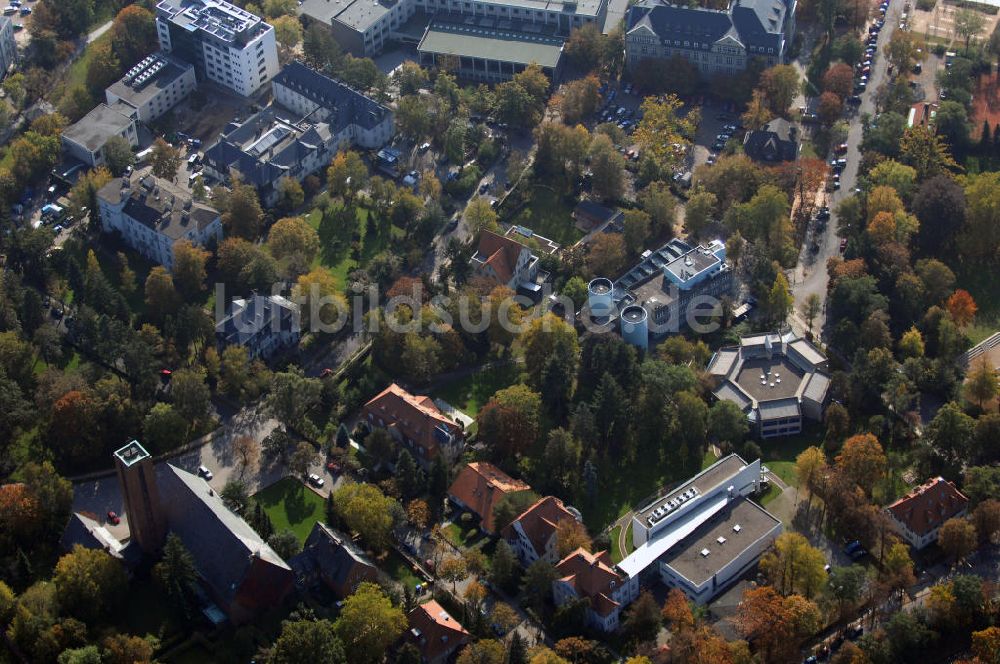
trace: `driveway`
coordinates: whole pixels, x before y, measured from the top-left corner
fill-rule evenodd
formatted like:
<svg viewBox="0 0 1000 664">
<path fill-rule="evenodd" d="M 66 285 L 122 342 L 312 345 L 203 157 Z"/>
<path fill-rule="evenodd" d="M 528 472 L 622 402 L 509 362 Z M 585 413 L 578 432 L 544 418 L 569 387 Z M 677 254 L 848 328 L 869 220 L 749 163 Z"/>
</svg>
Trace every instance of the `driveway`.
<svg viewBox="0 0 1000 664">
<path fill-rule="evenodd" d="M 240 436 L 249 435 L 259 442 L 278 426 L 278 421 L 264 416 L 257 408 L 247 407 L 232 417 L 218 437 L 200 447 L 179 453 L 157 463 L 170 463 L 185 470 L 197 474 L 199 466 L 204 466 L 212 472 L 213 477 L 209 484 L 215 491 L 220 492 L 229 479 L 237 478 L 240 472 L 232 452 L 232 442 Z M 120 539 L 128 537 L 127 517 L 118 479 L 116 473 L 96 479 L 74 483 L 74 494 L 72 510 L 94 514 L 98 520 L 104 522 L 108 511 L 115 511 L 121 518 L 121 523 L 115 526 L 108 523 L 104 524 L 114 536 Z M 242 477 L 251 495 L 288 475 L 287 469 L 279 462 L 267 462 L 262 458 L 258 472 L 248 473 Z M 325 486 L 316 491 L 324 496 L 337 487 L 342 476 L 332 477 L 323 466 L 321 455 L 317 454 L 310 471 L 326 479 Z"/>
<path fill-rule="evenodd" d="M 833 212 L 824 232 L 815 235 L 820 249 L 814 256 L 810 251 L 808 241 L 803 243 L 798 263 L 791 276 L 795 307 L 788 321 L 797 333 L 802 334 L 808 329 L 801 312 L 802 306 L 812 294 L 819 295 L 824 313 L 828 286 L 827 260 L 839 254 L 839 239 L 837 235 L 837 221 L 836 206 L 847 197 L 853 195 L 857 180 L 860 150 L 863 135 L 861 117 L 865 114 L 875 117 L 874 97 L 877 90 L 887 78 L 887 66 L 886 47 L 893 33 L 897 28 L 904 0 L 891 0 L 884 27 L 879 34 L 877 59 L 873 64 L 872 73 L 866 90 L 862 95 L 862 103 L 858 112 L 849 118 L 847 164 L 841 176 L 841 189 L 828 195 L 827 202 Z"/>
</svg>

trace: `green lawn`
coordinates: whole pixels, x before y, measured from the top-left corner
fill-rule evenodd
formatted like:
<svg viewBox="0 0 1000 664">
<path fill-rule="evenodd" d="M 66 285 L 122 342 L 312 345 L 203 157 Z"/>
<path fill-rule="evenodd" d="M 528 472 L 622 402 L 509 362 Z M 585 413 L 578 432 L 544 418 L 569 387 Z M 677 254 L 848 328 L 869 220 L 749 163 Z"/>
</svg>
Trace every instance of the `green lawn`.
<svg viewBox="0 0 1000 664">
<path fill-rule="evenodd" d="M 294 478 L 287 477 L 256 493 L 254 499 L 260 503 L 270 518 L 276 533 L 289 528 L 303 543 L 316 522 L 324 517 L 324 499 Z"/>
<path fill-rule="evenodd" d="M 368 220 L 370 212 L 367 208 L 359 206 L 355 209 L 357 226 L 353 227 L 341 218 L 342 208 L 333 208 L 324 215 L 322 210 L 315 208 L 306 215 L 307 222 L 316 229 L 320 237 L 320 251 L 313 265 L 325 267 L 334 278 L 338 287 L 342 290 L 346 287 L 347 275 L 359 266 L 359 262 L 352 257 L 352 246 L 356 232 L 361 244 L 360 265 L 365 265 L 376 255 L 388 248 L 390 239 L 402 236 L 404 231 L 386 222 L 380 222 L 372 230 L 376 232 L 369 236 Z"/>
<path fill-rule="evenodd" d="M 791 486 L 797 487 L 799 483 L 795 468 L 795 460 L 802 451 L 811 446 L 818 446 L 822 447 L 824 432 L 822 425 L 813 423 L 806 425 L 801 434 L 773 440 L 761 441 L 760 445 L 763 453 L 762 462 L 786 483 Z"/>
<path fill-rule="evenodd" d="M 757 500 L 761 506 L 766 506 L 782 493 L 781 489 L 776 484 L 772 482 L 769 486 L 768 490 Z"/>
<path fill-rule="evenodd" d="M 619 563 L 624 557 L 624 556 L 619 545 L 619 539 L 621 531 L 621 526 L 615 526 L 610 533 L 610 539 L 611 543 L 610 552 L 611 558 L 613 563 Z"/>
<path fill-rule="evenodd" d="M 482 534 L 478 527 L 478 522 L 471 522 L 464 530 L 461 523 L 451 523 L 443 529 L 443 534 L 447 540 L 460 549 L 470 548 L 481 538 Z"/>
<path fill-rule="evenodd" d="M 411 567 L 408 561 L 395 551 L 391 550 L 387 556 L 383 560 L 378 563 L 379 567 L 394 580 L 405 586 L 409 586 L 412 590 L 417 583 L 422 583 L 422 579 L 418 577 Z"/>
<path fill-rule="evenodd" d="M 496 391 L 520 382 L 522 369 L 520 365 L 512 363 L 475 372 L 465 377 L 456 380 L 434 391 L 434 396 L 444 400 L 467 415 L 474 418 L 482 407 Z"/>
<path fill-rule="evenodd" d="M 957 285 L 969 291 L 977 304 L 978 308 L 974 324 L 966 332 L 973 345 L 985 339 L 1000 329 L 1000 282 L 991 270 L 977 269 L 973 267 L 956 268 Z"/>
<path fill-rule="evenodd" d="M 621 473 L 623 460 L 612 455 L 612 458 L 600 462 L 597 470 L 599 487 L 593 504 L 582 494 L 578 502 L 586 524 L 592 532 L 599 532 L 609 524 L 631 510 L 641 507 L 640 503 L 665 486 L 692 474 L 674 460 L 654 460 L 650 462 L 630 462 L 631 473 Z"/>
<path fill-rule="evenodd" d="M 545 185 L 533 185 L 530 190 L 529 201 L 511 218 L 504 217 L 504 221 L 529 228 L 537 234 L 552 240 L 563 246 L 570 246 L 583 237 L 584 233 L 577 229 L 572 218 L 573 203 Z"/>
<path fill-rule="evenodd" d="M 60 96 L 76 86 L 81 86 L 86 87 L 86 79 L 87 73 L 90 63 L 93 59 L 99 45 L 110 43 L 113 32 L 109 30 L 96 40 L 87 46 L 80 58 L 73 62 L 67 70 L 61 82 L 63 88 L 59 93 Z M 61 84 L 56 83 L 56 89 Z M 59 97 L 54 98 L 58 101 Z"/>
<path fill-rule="evenodd" d="M 710 449 L 706 449 L 702 462 L 701 469 L 704 470 L 712 465 L 718 461 L 718 459 L 715 455 Z"/>
</svg>

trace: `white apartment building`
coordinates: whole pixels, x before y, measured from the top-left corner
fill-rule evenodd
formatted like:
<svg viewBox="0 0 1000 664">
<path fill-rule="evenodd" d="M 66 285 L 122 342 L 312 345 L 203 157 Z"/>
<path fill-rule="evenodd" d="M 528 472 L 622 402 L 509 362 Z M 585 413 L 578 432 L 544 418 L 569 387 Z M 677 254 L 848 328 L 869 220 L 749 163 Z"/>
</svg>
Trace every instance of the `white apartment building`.
<svg viewBox="0 0 1000 664">
<path fill-rule="evenodd" d="M 219 211 L 193 200 L 191 194 L 182 188 L 153 176 L 145 170 L 124 178 L 116 178 L 99 190 L 97 197 L 103 233 L 118 232 L 126 244 L 146 258 L 171 270 L 173 265 L 175 243 L 183 239 L 200 246 L 215 244 L 222 240 L 223 230 Z"/>
<path fill-rule="evenodd" d="M 260 17 L 223 0 L 161 0 L 156 6 L 156 24 L 161 49 L 194 64 L 199 76 L 229 88 L 244 96 L 251 96 L 279 72 L 279 66 L 274 28 Z"/>
<path fill-rule="evenodd" d="M 128 107 L 133 108 L 132 118 L 143 123 L 149 123 L 167 112 L 197 88 L 194 66 L 164 53 L 157 53 L 147 57 L 134 66 L 118 81 L 105 90 L 107 105 L 113 105 L 121 101 L 119 108 Z"/>
</svg>

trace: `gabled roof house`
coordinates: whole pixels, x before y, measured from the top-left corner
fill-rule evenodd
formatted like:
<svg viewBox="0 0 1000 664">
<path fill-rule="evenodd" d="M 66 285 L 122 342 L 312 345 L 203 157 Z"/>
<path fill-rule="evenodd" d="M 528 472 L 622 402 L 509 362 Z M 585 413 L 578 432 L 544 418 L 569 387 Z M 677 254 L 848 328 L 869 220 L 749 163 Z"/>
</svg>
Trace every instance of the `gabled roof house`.
<svg viewBox="0 0 1000 664">
<path fill-rule="evenodd" d="M 553 583 L 553 596 L 557 606 L 585 598 L 589 599 L 588 622 L 593 626 L 606 632 L 614 631 L 619 625 L 621 611 L 639 595 L 638 577 L 630 578 L 621 575 L 614 568 L 607 550 L 591 554 L 581 547 L 555 565 L 558 577 Z"/>
<path fill-rule="evenodd" d="M 917 487 L 907 495 L 886 507 L 886 511 L 898 532 L 910 545 L 919 550 L 936 541 L 941 525 L 949 519 L 965 515 L 968 510 L 969 499 L 958 490 L 952 482 L 936 477 Z"/>
<path fill-rule="evenodd" d="M 501 235 L 485 229 L 480 234 L 479 245 L 471 260 L 472 266 L 477 274 L 493 280 L 514 290 L 521 284 L 532 282 L 537 275 L 539 258 L 532 253 L 531 249 L 510 237 Z"/>
<path fill-rule="evenodd" d="M 523 566 L 528 567 L 540 558 L 552 564 L 558 563 L 558 545 L 557 530 L 560 524 L 568 520 L 579 520 L 579 514 L 567 508 L 561 500 L 551 495 L 538 500 L 502 531 L 502 535 L 518 557 Z"/>
<path fill-rule="evenodd" d="M 479 516 L 481 529 L 491 534 L 495 532 L 494 509 L 506 495 L 528 490 L 532 487 L 522 481 L 513 479 L 498 468 L 487 462 L 473 462 L 464 467 L 453 482 L 448 492 L 448 498 L 460 508 L 469 510 Z"/>
<path fill-rule="evenodd" d="M 301 552 L 289 560 L 289 564 L 296 574 L 298 583 L 305 588 L 320 582 L 324 583 L 337 597 L 342 599 L 353 593 L 361 582 L 377 582 L 378 570 L 365 554 L 350 538 L 320 522 L 316 522 L 305 542 Z"/>
<path fill-rule="evenodd" d="M 420 650 L 423 661 L 429 664 L 439 664 L 446 661 L 456 650 L 469 642 L 470 633 L 436 601 L 431 600 L 413 609 L 407 616 L 410 627 L 405 639 Z"/>
<path fill-rule="evenodd" d="M 399 442 L 409 450 L 418 463 L 427 470 L 438 455 L 443 455 L 449 463 L 460 453 L 464 442 L 464 431 L 461 424 L 453 420 L 442 412 L 429 396 L 411 394 L 394 382 L 364 405 L 361 416 L 369 427 L 384 428 Z"/>
</svg>

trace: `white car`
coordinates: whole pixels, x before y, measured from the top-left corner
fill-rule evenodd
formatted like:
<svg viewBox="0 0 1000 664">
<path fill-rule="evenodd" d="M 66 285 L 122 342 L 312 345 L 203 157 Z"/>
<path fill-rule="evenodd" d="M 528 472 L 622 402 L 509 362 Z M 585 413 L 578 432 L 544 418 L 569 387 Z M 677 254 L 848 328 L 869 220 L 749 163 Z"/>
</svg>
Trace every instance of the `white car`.
<svg viewBox="0 0 1000 664">
<path fill-rule="evenodd" d="M 207 481 L 211 481 L 214 477 L 212 472 L 206 467 L 202 465 L 198 467 L 198 475 L 203 478 Z"/>
<path fill-rule="evenodd" d="M 307 479 L 309 483 L 313 486 L 318 488 L 323 486 L 325 483 L 324 479 L 315 474 L 309 474 Z"/>
</svg>

